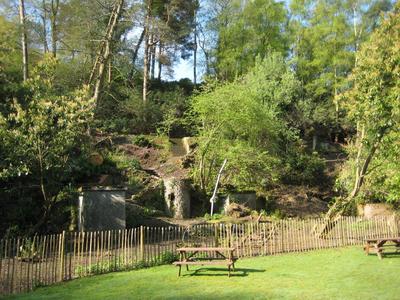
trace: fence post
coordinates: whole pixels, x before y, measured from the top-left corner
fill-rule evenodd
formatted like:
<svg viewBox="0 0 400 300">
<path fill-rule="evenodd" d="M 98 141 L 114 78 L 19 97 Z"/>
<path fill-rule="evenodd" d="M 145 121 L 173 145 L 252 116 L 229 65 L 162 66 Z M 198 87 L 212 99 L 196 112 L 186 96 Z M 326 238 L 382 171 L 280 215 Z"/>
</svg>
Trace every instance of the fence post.
<svg viewBox="0 0 400 300">
<path fill-rule="evenodd" d="M 65 231 L 63 231 L 62 234 L 60 244 L 61 244 L 60 249 L 60 271 L 59 275 L 60 277 L 60 281 L 63 281 L 63 277 L 64 263 L 64 256 L 65 238 Z"/>
<path fill-rule="evenodd" d="M 217 223 L 214 223 L 214 233 L 215 243 L 215 247 L 218 247 L 219 245 L 218 230 L 218 228 Z"/>
<path fill-rule="evenodd" d="M 140 226 L 140 261 L 144 261 L 144 227 L 142 226 Z"/>
</svg>

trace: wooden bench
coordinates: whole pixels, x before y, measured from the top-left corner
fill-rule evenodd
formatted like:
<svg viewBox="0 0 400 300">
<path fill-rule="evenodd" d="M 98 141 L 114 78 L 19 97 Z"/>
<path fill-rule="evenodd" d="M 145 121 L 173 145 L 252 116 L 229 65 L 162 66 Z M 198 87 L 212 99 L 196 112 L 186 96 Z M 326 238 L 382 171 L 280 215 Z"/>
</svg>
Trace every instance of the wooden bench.
<svg viewBox="0 0 400 300">
<path fill-rule="evenodd" d="M 392 249 L 396 250 L 389 253 L 399 253 L 400 247 L 400 237 L 391 237 L 387 238 L 383 238 L 367 239 L 364 248 L 366 255 L 369 255 L 370 253 L 377 254 L 377 256 L 382 260 L 383 256 L 384 251 L 389 249 L 392 250 Z M 390 242 L 393 244 L 386 244 Z M 388 253 L 387 251 L 385 252 Z"/>
<path fill-rule="evenodd" d="M 207 265 L 226 265 L 228 268 L 228 277 L 230 277 L 231 267 L 234 272 L 236 267 L 234 265 L 237 259 L 233 254 L 235 248 L 211 247 L 184 247 L 176 249 L 179 253 L 179 261 L 174 262 L 173 264 L 179 267 L 179 271 L 178 276 L 182 275 L 181 274 L 181 267 L 186 264 L 186 269 L 189 270 L 189 265 L 198 265 L 202 266 Z M 201 257 L 195 256 L 200 253 L 203 253 L 207 255 L 210 253 L 215 253 L 216 257 Z M 227 252 L 227 255 L 223 254 Z"/>
</svg>

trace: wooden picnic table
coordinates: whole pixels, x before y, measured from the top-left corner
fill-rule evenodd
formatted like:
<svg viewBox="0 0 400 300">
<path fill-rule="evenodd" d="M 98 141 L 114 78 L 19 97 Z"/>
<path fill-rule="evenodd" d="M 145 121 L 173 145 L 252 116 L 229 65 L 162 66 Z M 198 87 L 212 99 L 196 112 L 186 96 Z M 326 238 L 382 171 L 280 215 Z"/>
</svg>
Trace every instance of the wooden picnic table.
<svg viewBox="0 0 400 300">
<path fill-rule="evenodd" d="M 364 248 L 367 256 L 370 253 L 376 253 L 379 258 L 382 259 L 383 257 L 384 250 L 392 248 L 393 249 L 394 248 L 396 254 L 400 248 L 400 237 L 391 237 L 387 238 L 381 238 L 367 239 Z M 390 242 L 394 244 L 386 244 Z"/>
<path fill-rule="evenodd" d="M 231 267 L 234 272 L 236 267 L 234 265 L 237 259 L 234 255 L 235 248 L 217 247 L 183 247 L 176 250 L 179 252 L 179 261 L 174 262 L 173 264 L 179 267 L 179 271 L 178 276 L 182 275 L 181 274 L 181 269 L 182 265 L 186 265 L 186 269 L 189 270 L 189 265 L 227 265 L 228 269 L 228 277 L 230 277 Z M 205 254 L 205 257 L 198 256 L 198 254 Z M 214 257 L 210 257 L 210 254 L 214 254 Z"/>
</svg>

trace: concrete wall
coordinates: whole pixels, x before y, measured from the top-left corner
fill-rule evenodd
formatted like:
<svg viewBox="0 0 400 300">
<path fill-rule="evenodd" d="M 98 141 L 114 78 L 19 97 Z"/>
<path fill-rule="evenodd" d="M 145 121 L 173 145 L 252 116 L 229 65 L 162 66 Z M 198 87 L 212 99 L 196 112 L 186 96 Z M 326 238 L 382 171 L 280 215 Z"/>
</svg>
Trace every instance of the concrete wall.
<svg viewBox="0 0 400 300">
<path fill-rule="evenodd" d="M 103 190 L 91 190 L 83 191 L 79 197 L 79 221 L 78 226 L 79 230 L 87 231 L 100 230 L 106 230 L 125 229 L 126 224 L 125 222 L 126 218 L 125 207 L 125 190 L 117 189 L 105 189 Z"/>
</svg>

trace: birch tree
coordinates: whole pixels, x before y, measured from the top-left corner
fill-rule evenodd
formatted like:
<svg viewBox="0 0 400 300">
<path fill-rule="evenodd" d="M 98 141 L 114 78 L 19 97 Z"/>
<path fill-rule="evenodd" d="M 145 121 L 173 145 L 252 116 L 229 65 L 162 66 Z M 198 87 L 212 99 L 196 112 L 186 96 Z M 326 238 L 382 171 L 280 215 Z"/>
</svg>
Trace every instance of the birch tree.
<svg viewBox="0 0 400 300">
<path fill-rule="evenodd" d="M 19 0 L 19 17 L 21 28 L 21 38 L 22 54 L 23 74 L 23 79 L 25 82 L 28 78 L 28 56 L 27 35 L 26 27 L 25 10 L 25 4 L 24 0 Z"/>
</svg>

